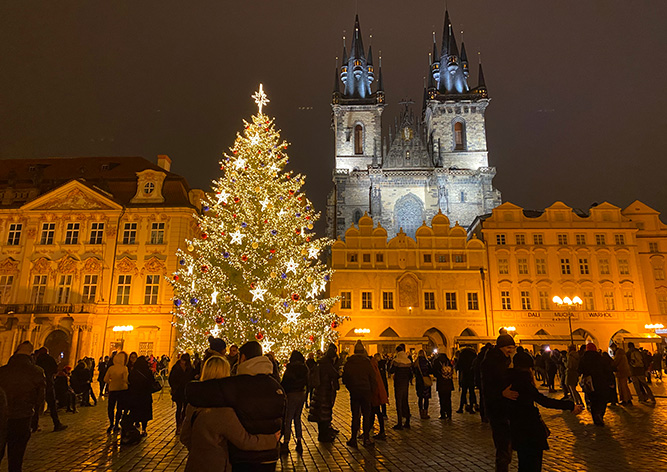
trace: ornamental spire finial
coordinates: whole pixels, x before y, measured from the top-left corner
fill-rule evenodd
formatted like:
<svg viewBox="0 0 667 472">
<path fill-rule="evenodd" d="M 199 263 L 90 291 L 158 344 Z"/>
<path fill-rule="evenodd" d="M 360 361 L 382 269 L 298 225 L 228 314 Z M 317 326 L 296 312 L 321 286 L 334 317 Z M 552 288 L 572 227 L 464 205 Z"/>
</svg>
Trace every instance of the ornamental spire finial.
<svg viewBox="0 0 667 472">
<path fill-rule="evenodd" d="M 254 100 L 257 105 L 259 110 L 259 114 L 262 114 L 262 110 L 263 106 L 267 105 L 270 101 L 267 97 L 263 90 L 263 84 L 259 84 L 259 89 L 256 93 L 251 96 Z"/>
</svg>

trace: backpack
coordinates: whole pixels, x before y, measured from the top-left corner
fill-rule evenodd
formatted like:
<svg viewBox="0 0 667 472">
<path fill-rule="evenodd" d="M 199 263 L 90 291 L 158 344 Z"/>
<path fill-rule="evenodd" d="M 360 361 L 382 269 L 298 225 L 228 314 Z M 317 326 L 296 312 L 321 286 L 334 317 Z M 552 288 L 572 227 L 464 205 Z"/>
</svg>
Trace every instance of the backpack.
<svg viewBox="0 0 667 472">
<path fill-rule="evenodd" d="M 630 366 L 634 368 L 644 368 L 644 362 L 643 357 L 639 351 L 638 350 L 634 350 L 630 352 L 629 361 Z"/>
<path fill-rule="evenodd" d="M 453 368 L 449 365 L 442 364 L 441 369 L 441 374 L 443 379 L 446 380 L 451 380 L 453 377 Z"/>
</svg>

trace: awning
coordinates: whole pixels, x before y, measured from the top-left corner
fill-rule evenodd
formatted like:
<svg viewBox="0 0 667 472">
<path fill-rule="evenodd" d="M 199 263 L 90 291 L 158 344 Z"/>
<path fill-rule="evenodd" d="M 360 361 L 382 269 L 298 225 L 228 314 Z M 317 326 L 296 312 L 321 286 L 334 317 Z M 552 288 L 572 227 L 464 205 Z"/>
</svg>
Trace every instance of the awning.
<svg viewBox="0 0 667 472">
<path fill-rule="evenodd" d="M 543 345 L 550 344 L 561 344 L 568 345 L 573 343 L 583 344 L 586 339 L 579 335 L 573 335 L 571 340 L 570 335 L 515 335 L 515 341 L 519 344 Z"/>
<path fill-rule="evenodd" d="M 497 337 L 483 336 L 454 336 L 454 343 L 459 345 L 474 344 L 484 344 L 488 343 L 495 344 Z"/>
<path fill-rule="evenodd" d="M 390 337 L 370 338 L 360 337 L 342 337 L 338 338 L 337 342 L 343 342 L 354 343 L 358 340 L 365 344 L 397 344 L 401 343 L 412 344 L 427 344 L 430 342 L 430 338 L 426 337 Z"/>
<path fill-rule="evenodd" d="M 664 341 L 662 337 L 653 333 L 620 333 L 613 339 L 620 339 L 622 343 L 626 343 L 630 342 L 637 343 L 651 343 L 660 344 Z"/>
</svg>

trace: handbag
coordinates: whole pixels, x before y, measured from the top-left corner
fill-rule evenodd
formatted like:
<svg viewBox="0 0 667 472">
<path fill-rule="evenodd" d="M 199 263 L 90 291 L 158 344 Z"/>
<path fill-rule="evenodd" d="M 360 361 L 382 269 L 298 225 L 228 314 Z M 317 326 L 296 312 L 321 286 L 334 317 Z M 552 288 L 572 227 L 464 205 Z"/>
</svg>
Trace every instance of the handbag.
<svg viewBox="0 0 667 472">
<path fill-rule="evenodd" d="M 422 376 L 424 387 L 426 387 L 430 388 L 432 385 L 432 378 L 428 375 L 423 375 L 419 361 L 419 359 L 417 359 L 417 366 L 419 371 Z"/>
<path fill-rule="evenodd" d="M 591 375 L 586 375 L 582 377 L 580 381 L 580 385 L 584 393 L 590 394 L 594 392 L 595 391 L 593 383 L 593 380 Z"/>
<path fill-rule="evenodd" d="M 152 380 L 150 379 L 140 371 L 137 371 L 138 373 L 148 380 L 151 380 L 150 387 L 151 393 L 156 393 L 162 390 L 162 386 L 158 380 L 153 377 L 152 376 Z"/>
</svg>

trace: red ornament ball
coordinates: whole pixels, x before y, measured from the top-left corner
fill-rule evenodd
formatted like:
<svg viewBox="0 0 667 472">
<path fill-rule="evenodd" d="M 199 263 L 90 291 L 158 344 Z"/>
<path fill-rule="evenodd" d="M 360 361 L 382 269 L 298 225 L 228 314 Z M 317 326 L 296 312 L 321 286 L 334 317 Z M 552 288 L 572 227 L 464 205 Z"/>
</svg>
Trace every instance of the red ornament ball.
<svg viewBox="0 0 667 472">
<path fill-rule="evenodd" d="M 300 234 L 301 232 L 301 230 L 297 228 L 296 231 L 295 229 L 296 234 Z"/>
<path fill-rule="evenodd" d="M 255 336 L 258 341 L 261 341 L 262 340 L 264 336 L 262 332 L 258 332 Z"/>
<path fill-rule="evenodd" d="M 208 272 L 209 268 L 207 265 L 202 265 L 201 267 L 201 271 L 205 273 Z"/>
<path fill-rule="evenodd" d="M 309 341 L 312 343 L 314 343 L 314 336 L 312 335 L 309 336 Z"/>
<path fill-rule="evenodd" d="M 224 318 L 221 316 L 216 316 L 215 318 L 215 322 L 218 324 L 220 324 L 224 323 Z"/>
<path fill-rule="evenodd" d="M 248 260 L 248 256 L 244 254 L 243 253 L 242 258 L 241 256 L 242 261 L 246 262 Z"/>
<path fill-rule="evenodd" d="M 309 237 L 307 237 L 306 240 L 308 242 L 310 242 L 311 238 Z"/>
<path fill-rule="evenodd" d="M 234 202 L 237 203 L 241 200 L 240 199 L 239 197 L 234 197 Z"/>
<path fill-rule="evenodd" d="M 292 195 L 294 194 L 294 190 L 289 190 L 289 194 Z"/>
<path fill-rule="evenodd" d="M 208 236 L 207 233 L 202 233 L 201 236 L 202 239 L 207 239 Z"/>
<path fill-rule="evenodd" d="M 270 249 L 270 253 L 272 253 L 272 254 L 276 252 L 276 250 L 274 249 Z"/>
<path fill-rule="evenodd" d="M 298 301 L 300 298 L 299 294 L 295 293 L 290 297 L 295 301 Z"/>
<path fill-rule="evenodd" d="M 178 281 L 179 280 L 179 276 L 178 275 L 174 275 L 173 279 L 174 281 Z"/>
<path fill-rule="evenodd" d="M 333 321 L 331 324 L 331 328 L 334 329 L 336 329 L 339 325 L 337 321 Z"/>
</svg>

